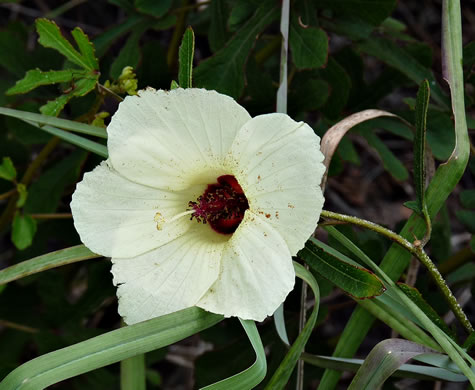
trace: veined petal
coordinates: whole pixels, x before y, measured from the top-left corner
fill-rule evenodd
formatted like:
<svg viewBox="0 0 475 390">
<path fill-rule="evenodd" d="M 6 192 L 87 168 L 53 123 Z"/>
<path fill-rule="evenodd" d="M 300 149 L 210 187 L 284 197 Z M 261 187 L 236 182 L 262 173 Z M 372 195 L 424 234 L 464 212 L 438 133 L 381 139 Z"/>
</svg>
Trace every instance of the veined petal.
<svg viewBox="0 0 475 390">
<path fill-rule="evenodd" d="M 286 242 L 292 255 L 297 254 L 316 227 L 324 201 L 320 185 L 324 171 L 323 156 L 319 148 L 320 139 L 308 125 L 302 122 L 296 122 L 286 115 L 275 113 L 255 117 L 244 125 L 237 135 L 226 163 L 229 170 L 234 174 L 244 191 L 252 211 L 260 215 L 278 231 Z"/>
<path fill-rule="evenodd" d="M 221 314 L 227 317 L 233 316 L 260 321 L 264 320 L 266 316 L 272 315 L 293 288 L 295 280 L 295 275 L 289 250 L 285 242 L 277 231 L 260 216 L 255 214 L 248 210 L 243 220 L 236 231 L 226 245 L 222 255 L 220 275 L 217 280 L 196 305 L 208 311 Z"/>
<path fill-rule="evenodd" d="M 181 218 L 163 226 L 161 230 L 157 230 L 157 212 L 162 219 L 170 218 L 186 210 L 188 201 L 200 193 L 198 189 L 191 190 L 184 192 L 172 192 L 160 190 L 135 183 L 123 177 L 106 162 L 103 162 L 91 172 L 85 174 L 83 179 L 77 186 L 72 198 L 71 207 L 75 227 L 79 234 L 83 243 L 94 252 L 105 256 L 122 257 L 134 256 L 156 248 L 172 240 L 186 232 L 193 225 L 189 218 Z"/>
<path fill-rule="evenodd" d="M 154 250 L 130 259 L 112 259 L 113 263 L 112 272 L 114 276 L 113 283 L 118 286 L 119 313 L 129 325 L 173 312 L 195 305 L 203 295 L 216 280 L 219 274 L 220 262 L 225 244 L 225 240 L 211 230 L 208 226 L 196 225 L 182 236 Z"/>
<path fill-rule="evenodd" d="M 108 148 L 112 166 L 124 176 L 135 182 L 158 188 L 178 190 L 186 188 L 191 184 L 208 184 L 224 173 L 222 169 L 222 163 L 239 129 L 251 118 L 247 111 L 231 98 L 213 91 L 201 89 L 177 89 L 170 91 L 149 89 L 139 92 L 139 96 L 128 96 L 114 115 L 108 128 Z"/>
</svg>

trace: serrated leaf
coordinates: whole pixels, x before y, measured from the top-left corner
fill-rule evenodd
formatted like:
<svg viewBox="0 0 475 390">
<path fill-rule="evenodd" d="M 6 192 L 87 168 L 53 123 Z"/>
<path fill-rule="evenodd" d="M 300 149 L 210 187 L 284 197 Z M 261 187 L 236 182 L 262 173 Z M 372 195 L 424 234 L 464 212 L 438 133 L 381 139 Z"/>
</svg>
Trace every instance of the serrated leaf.
<svg viewBox="0 0 475 390">
<path fill-rule="evenodd" d="M 12 228 L 11 239 L 15 246 L 20 250 L 24 249 L 31 245 L 32 241 L 37 229 L 37 225 L 35 220 L 29 215 L 24 215 L 16 214 L 13 221 Z"/>
<path fill-rule="evenodd" d="M 426 175 L 425 162 L 426 135 L 427 119 L 427 115 L 430 96 L 430 89 L 428 81 L 424 80 L 420 85 L 419 90 L 417 94 L 415 116 L 415 122 L 416 128 L 414 142 L 414 179 L 416 196 L 419 208 L 426 213 L 427 208 L 425 200 Z"/>
<path fill-rule="evenodd" d="M 16 203 L 17 208 L 19 208 L 23 207 L 27 199 L 28 195 L 28 191 L 25 185 L 20 183 L 20 184 L 17 185 L 18 199 Z"/>
<path fill-rule="evenodd" d="M 95 50 L 94 46 L 82 29 L 76 26 L 71 33 L 84 59 L 88 64 L 91 69 L 98 70 L 99 66 L 98 61 L 95 55 Z"/>
<path fill-rule="evenodd" d="M 194 55 L 195 39 L 193 29 L 190 27 L 188 27 L 183 35 L 182 42 L 179 49 L 179 63 L 178 82 L 181 88 L 191 88 L 192 86 L 193 59 Z"/>
<path fill-rule="evenodd" d="M 23 79 L 17 81 L 14 86 L 7 90 L 6 95 L 22 94 L 26 93 L 40 86 L 72 81 L 73 79 L 86 76 L 84 72 L 73 70 L 48 71 L 44 72 L 38 69 L 28 71 Z"/>
<path fill-rule="evenodd" d="M 201 62 L 195 70 L 194 75 L 196 86 L 215 90 L 233 97 L 237 98 L 241 95 L 244 88 L 245 62 L 248 56 L 255 43 L 257 37 L 261 31 L 277 18 L 279 14 L 276 7 L 270 7 L 266 4 L 258 8 L 254 14 L 247 22 L 231 39 L 224 48 L 220 50 L 213 56 Z"/>
<path fill-rule="evenodd" d="M 17 174 L 16 170 L 10 157 L 3 157 L 2 163 L 0 166 L 0 178 L 10 181 L 12 181 L 16 178 Z"/>
<path fill-rule="evenodd" d="M 290 25 L 290 30 L 289 43 L 294 64 L 299 69 L 316 69 L 326 65 L 328 54 L 328 38 L 326 33 L 320 28 L 311 27 L 305 28 L 299 24 L 296 16 L 294 16 Z"/>
<path fill-rule="evenodd" d="M 40 108 L 40 112 L 45 115 L 58 116 L 64 107 L 73 97 L 78 96 L 83 96 L 90 92 L 90 91 L 94 89 L 98 79 L 97 77 L 87 77 L 76 81 L 70 89 L 70 90 L 65 93 L 57 98 L 53 100 L 48 102 Z"/>
<path fill-rule="evenodd" d="M 39 35 L 38 42 L 45 47 L 51 48 L 56 50 L 66 57 L 69 60 L 77 65 L 86 69 L 93 70 L 94 68 L 90 66 L 89 62 L 64 38 L 55 22 L 41 18 L 36 20 L 36 28 Z"/>
<path fill-rule="evenodd" d="M 447 334 L 454 339 L 454 334 L 443 320 L 431 306 L 430 306 L 417 289 L 406 284 L 402 283 L 398 283 L 399 288 L 428 316 L 432 321 L 434 323 Z"/>
<path fill-rule="evenodd" d="M 313 270 L 332 282 L 344 291 L 356 298 L 360 299 L 373 297 L 382 294 L 385 290 L 381 281 L 371 272 L 367 270 L 348 263 L 339 259 L 332 253 L 323 249 L 320 245 L 316 245 L 316 240 L 310 239 L 305 246 L 298 254 L 310 267 Z"/>
<path fill-rule="evenodd" d="M 159 18 L 163 16 L 167 13 L 171 6 L 173 0 L 162 0 L 158 1 L 154 0 L 135 0 L 135 5 L 138 10 L 145 13 L 153 16 Z"/>
</svg>

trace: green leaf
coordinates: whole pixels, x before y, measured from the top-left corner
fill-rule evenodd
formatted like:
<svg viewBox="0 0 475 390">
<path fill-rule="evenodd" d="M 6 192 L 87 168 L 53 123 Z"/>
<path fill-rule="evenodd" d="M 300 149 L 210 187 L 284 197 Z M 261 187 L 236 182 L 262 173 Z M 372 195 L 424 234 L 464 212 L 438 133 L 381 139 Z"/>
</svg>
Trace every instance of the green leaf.
<svg viewBox="0 0 475 390">
<path fill-rule="evenodd" d="M 424 80 L 420 85 L 417 95 L 415 115 L 415 122 L 416 128 L 414 142 L 414 179 L 416 196 L 419 208 L 426 214 L 427 210 L 425 199 L 426 175 L 425 162 L 426 132 L 427 114 L 430 96 L 430 89 L 428 81 Z"/>
<path fill-rule="evenodd" d="M 429 69 L 425 67 L 406 51 L 390 40 L 381 38 L 371 37 L 371 38 L 359 44 L 358 47 L 362 51 L 375 57 L 398 70 L 405 75 L 411 80 L 418 85 L 426 79 L 428 80 L 434 100 L 445 108 L 449 108 L 449 102 L 447 97 L 438 85 L 433 74 Z"/>
<path fill-rule="evenodd" d="M 96 136 L 102 138 L 108 138 L 105 129 L 99 127 L 73 121 L 35 113 L 3 107 L 0 107 L 0 114 L 36 123 L 40 127 L 44 125 L 51 125 L 61 129 L 69 130 L 75 132 Z"/>
<path fill-rule="evenodd" d="M 76 42 L 77 45 L 84 59 L 88 64 L 89 69 L 99 70 L 99 66 L 98 61 L 95 55 L 95 51 L 94 46 L 82 29 L 76 26 L 71 33 Z"/>
<path fill-rule="evenodd" d="M 247 22 L 231 39 L 224 48 L 220 50 L 213 56 L 201 62 L 195 70 L 194 75 L 196 86 L 215 90 L 221 93 L 237 98 L 242 94 L 244 87 L 245 64 L 248 56 L 254 45 L 257 36 L 263 30 L 272 22 L 277 19 L 279 14 L 277 8 L 271 7 L 266 4 L 258 8 L 254 14 Z"/>
<path fill-rule="evenodd" d="M 40 108 L 41 113 L 45 115 L 58 116 L 66 104 L 74 97 L 79 97 L 85 95 L 94 89 L 98 81 L 98 76 L 92 77 L 83 78 L 73 83 L 69 91 L 65 93 L 57 98 L 53 100 L 48 102 Z"/>
<path fill-rule="evenodd" d="M 171 81 L 170 90 L 171 90 L 175 89 L 180 88 L 179 84 L 174 80 Z"/>
<path fill-rule="evenodd" d="M 190 27 L 188 27 L 183 35 L 182 42 L 179 49 L 179 63 L 178 82 L 181 88 L 191 88 L 192 86 L 193 59 L 194 55 L 195 39 L 193 29 Z"/>
<path fill-rule="evenodd" d="M 266 357 L 263 345 L 254 321 L 239 319 L 253 347 L 256 354 L 256 361 L 251 367 L 229 378 L 203 388 L 200 390 L 226 390 L 230 389 L 243 390 L 251 389 L 258 385 L 265 377 L 267 369 Z"/>
<path fill-rule="evenodd" d="M 311 269 L 320 274 L 346 292 L 356 298 L 370 298 L 382 294 L 385 289 L 380 280 L 371 272 L 367 270 L 345 262 L 328 251 L 327 248 L 316 240 L 310 239 L 302 250 L 298 254 L 310 267 Z"/>
<path fill-rule="evenodd" d="M 11 239 L 14 244 L 19 250 L 23 250 L 32 244 L 33 238 L 35 234 L 37 229 L 37 225 L 35 220 L 29 215 L 21 215 L 17 213 L 14 218 L 13 222 L 12 227 Z"/>
<path fill-rule="evenodd" d="M 66 57 L 67 59 L 85 69 L 93 70 L 94 68 L 90 66 L 89 62 L 64 38 L 55 22 L 41 18 L 36 20 L 36 28 L 39 35 L 38 42 L 45 47 L 51 48 L 56 50 Z"/>
<path fill-rule="evenodd" d="M 86 150 L 93 152 L 102 157 L 107 158 L 108 154 L 106 146 L 90 140 L 88 139 L 48 125 L 44 125 L 42 126 L 28 120 L 25 120 L 25 122 L 44 131 L 48 133 L 56 136 L 72 144 L 80 147 Z"/>
<path fill-rule="evenodd" d="M 20 279 L 30 275 L 45 271 L 54 268 L 64 265 L 74 263 L 80 261 L 101 257 L 101 256 L 92 252 L 83 245 L 79 245 L 48 253 L 22 262 L 0 270 L 0 285 L 6 284 L 12 281 Z"/>
<path fill-rule="evenodd" d="M 208 33 L 208 40 L 210 48 L 213 53 L 224 47 L 229 35 L 226 29 L 227 12 L 226 11 L 226 2 L 223 0 L 213 0 L 210 5 L 211 18 Z"/>
<path fill-rule="evenodd" d="M 285 388 L 296 365 L 313 330 L 317 320 L 318 315 L 320 298 L 319 287 L 315 278 L 309 271 L 299 264 L 293 261 L 294 268 L 296 272 L 296 276 L 304 280 L 311 287 L 314 294 L 315 300 L 314 308 L 303 329 L 291 347 L 283 360 L 267 384 L 265 389 L 281 389 Z M 288 339 L 285 329 L 285 322 L 282 321 L 283 329 L 285 333 L 283 340 L 285 343 Z"/>
<path fill-rule="evenodd" d="M 81 167 L 85 160 L 87 155 L 85 151 L 79 149 L 74 151 L 68 156 L 60 161 L 49 169 L 43 172 L 39 178 L 30 186 L 29 191 L 30 195 L 24 209 L 28 213 L 52 213 L 56 211 L 59 203 L 66 187 L 75 183 L 79 176 Z"/>
<path fill-rule="evenodd" d="M 460 196 L 460 200 L 463 207 L 470 208 L 475 208 L 475 189 L 471 189 L 473 190 L 467 190 L 461 191 Z"/>
<path fill-rule="evenodd" d="M 0 166 L 0 178 L 10 181 L 12 181 L 16 179 L 17 173 L 12 161 L 9 157 L 3 157 L 2 163 Z"/>
<path fill-rule="evenodd" d="M 378 153 L 382 159 L 384 168 L 396 179 L 400 181 L 404 181 L 408 179 L 409 174 L 406 168 L 403 164 L 393 153 L 379 137 L 372 131 L 359 130 L 359 131 L 364 137 L 370 146 L 374 148 Z"/>
<path fill-rule="evenodd" d="M 473 234 L 475 233 L 475 211 L 467 210 L 457 210 L 456 213 L 457 218 L 464 224 L 469 231 Z"/>
<path fill-rule="evenodd" d="M 463 48 L 463 62 L 464 66 L 470 66 L 474 64 L 475 62 L 475 41 L 473 41 L 469 43 Z"/>
<path fill-rule="evenodd" d="M 322 67 L 326 64 L 328 55 L 328 38 L 325 32 L 321 28 L 309 27 L 305 28 L 299 24 L 297 17 L 294 16 L 290 25 L 290 31 L 289 42 L 292 55 L 293 61 L 297 69 L 316 69 Z"/>
<path fill-rule="evenodd" d="M 380 388 L 386 380 L 390 376 L 401 366 L 409 360 L 420 354 L 431 352 L 430 349 L 418 344 L 402 339 L 388 339 L 379 343 L 373 348 L 356 374 L 347 390 L 357 390 L 361 389 L 370 390 L 375 390 Z"/>
<path fill-rule="evenodd" d="M 454 333 L 449 328 L 443 320 L 434 309 L 430 306 L 417 289 L 406 284 L 402 283 L 398 283 L 399 288 L 425 313 L 428 318 L 447 334 L 451 337 L 455 339 Z"/>
<path fill-rule="evenodd" d="M 333 57 L 329 57 L 326 67 L 318 72 L 322 77 L 330 86 L 330 95 L 322 111 L 328 118 L 333 119 L 338 118 L 341 112 L 346 105 L 349 97 L 349 92 L 351 88 L 351 79 L 346 71 Z"/>
<path fill-rule="evenodd" d="M 135 0 L 135 5 L 138 10 L 142 12 L 153 16 L 159 18 L 163 16 L 167 13 L 171 6 L 173 0 L 162 0 L 158 1 L 154 0 Z"/>
<path fill-rule="evenodd" d="M 131 66 L 135 69 L 139 62 L 141 55 L 139 41 L 144 32 L 144 26 L 137 29 L 130 35 L 122 49 L 120 50 L 119 54 L 112 64 L 110 70 L 110 76 L 114 79 L 118 79 L 121 74 L 123 69 L 127 66 Z"/>
<path fill-rule="evenodd" d="M 42 85 L 48 85 L 65 82 L 71 82 L 73 79 L 86 76 L 84 71 L 71 70 L 51 71 L 44 72 L 38 69 L 34 70 L 29 70 L 23 79 L 17 81 L 15 85 L 6 92 L 7 95 L 22 94 L 26 93 Z"/>
<path fill-rule="evenodd" d="M 366 22 L 374 26 L 377 26 L 385 20 L 393 11 L 396 5 L 396 0 L 367 0 L 363 2 L 360 0 L 321 0 L 318 4 L 319 7 L 328 8 L 345 15 L 350 15 L 353 17 Z"/>
<path fill-rule="evenodd" d="M 110 364 L 169 345 L 210 327 L 222 320 L 222 316 L 210 313 L 196 307 L 193 307 L 112 331 L 77 344 L 43 355 L 24 364 L 14 370 L 0 382 L 0 390 L 42 390 L 51 385 L 61 381 Z M 262 347 L 262 352 L 265 362 L 265 355 Z"/>
<path fill-rule="evenodd" d="M 28 191 L 25 185 L 20 183 L 20 184 L 17 185 L 18 199 L 16 203 L 16 207 L 19 208 L 23 207 L 28 197 Z"/>
<path fill-rule="evenodd" d="M 20 39 L 18 35 L 11 31 L 2 29 L 0 32 L 0 45 L 1 49 L 0 54 L 0 65 L 17 77 L 22 77 L 27 69 L 31 68 L 32 64 L 30 60 L 32 55 L 26 50 L 26 43 L 24 39 Z"/>
</svg>

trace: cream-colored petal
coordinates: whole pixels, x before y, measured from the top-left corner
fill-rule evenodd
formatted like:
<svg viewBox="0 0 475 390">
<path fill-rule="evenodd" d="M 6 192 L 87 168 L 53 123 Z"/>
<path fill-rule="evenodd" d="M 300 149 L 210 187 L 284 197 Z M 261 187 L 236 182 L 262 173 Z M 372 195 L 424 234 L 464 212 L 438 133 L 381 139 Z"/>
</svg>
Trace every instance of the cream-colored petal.
<svg viewBox="0 0 475 390">
<path fill-rule="evenodd" d="M 196 188 L 190 190 L 186 192 L 173 192 L 161 190 L 134 183 L 127 179 L 111 168 L 108 162 L 104 162 L 91 172 L 85 174 L 83 180 L 79 183 L 72 197 L 71 208 L 75 226 L 83 243 L 94 252 L 105 256 L 122 257 L 135 256 L 160 246 L 172 240 L 186 232 L 192 224 L 188 217 L 184 217 L 163 226 L 161 230 L 157 229 L 157 217 L 170 218 L 186 210 L 189 199 L 195 199 L 201 190 Z"/>
<path fill-rule="evenodd" d="M 114 284 L 118 285 L 119 313 L 129 325 L 173 312 L 195 305 L 218 277 L 221 257 L 225 242 L 221 237 L 206 226 L 197 224 L 184 235 L 154 250 L 130 259 L 112 259 L 113 263 L 112 272 L 114 276 Z"/>
<path fill-rule="evenodd" d="M 226 162 L 228 169 L 233 172 L 248 198 L 251 210 L 265 218 L 281 235 L 287 243 L 292 255 L 296 254 L 316 228 L 324 200 L 320 184 L 325 169 L 322 163 L 323 157 L 319 147 L 320 139 L 308 125 L 302 122 L 296 122 L 286 115 L 276 113 L 256 117 L 245 124 L 238 134 L 231 148 L 231 152 Z"/>
<path fill-rule="evenodd" d="M 227 317 L 233 316 L 260 321 L 264 320 L 266 316 L 272 315 L 293 288 L 295 280 L 295 275 L 288 247 L 278 232 L 260 216 L 252 213 L 248 209 L 243 220 L 236 231 L 228 242 L 222 256 L 220 274 L 217 280 L 196 305 L 208 311 L 221 314 Z"/>
<path fill-rule="evenodd" d="M 185 189 L 192 183 L 208 184 L 215 181 L 216 177 L 223 174 L 222 163 L 239 129 L 251 119 L 246 110 L 229 97 L 216 92 L 202 89 L 177 89 L 170 91 L 149 89 L 139 92 L 139 96 L 128 96 L 119 106 L 108 127 L 108 148 L 113 167 L 124 176 L 135 182 L 163 189 Z"/>
</svg>

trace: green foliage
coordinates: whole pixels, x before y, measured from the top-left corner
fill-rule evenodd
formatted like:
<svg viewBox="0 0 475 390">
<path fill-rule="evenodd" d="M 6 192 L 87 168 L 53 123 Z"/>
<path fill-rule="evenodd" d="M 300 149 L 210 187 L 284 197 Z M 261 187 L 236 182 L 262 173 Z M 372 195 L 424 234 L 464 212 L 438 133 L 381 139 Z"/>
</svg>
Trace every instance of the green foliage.
<svg viewBox="0 0 475 390">
<path fill-rule="evenodd" d="M 16 214 L 13 221 L 12 226 L 11 240 L 19 250 L 23 250 L 32 244 L 33 238 L 36 232 L 37 228 L 37 223 L 30 215 L 26 215 Z"/>
<path fill-rule="evenodd" d="M 325 66 L 327 61 L 328 49 L 328 38 L 325 32 L 321 28 L 308 27 L 304 27 L 298 22 L 297 17 L 293 17 L 290 26 L 290 30 L 289 43 L 294 64 L 299 69 L 315 69 Z"/>
<path fill-rule="evenodd" d="M 183 36 L 182 42 L 179 49 L 179 63 L 178 82 L 181 88 L 192 88 L 193 61 L 194 53 L 195 40 L 194 33 L 191 27 L 188 27 L 185 32 Z"/>
<path fill-rule="evenodd" d="M 16 179 L 17 173 L 12 161 L 9 157 L 3 157 L 2 163 L 0 166 L 0 178 L 10 181 L 12 181 Z"/>
<path fill-rule="evenodd" d="M 311 269 L 317 272 L 332 282 L 347 293 L 356 298 L 370 298 L 382 294 L 385 289 L 380 280 L 370 271 L 344 261 L 342 256 L 336 256 L 334 250 L 327 246 L 314 240 L 309 240 L 306 244 L 305 248 L 300 251 L 298 255 L 309 265 Z"/>
</svg>

